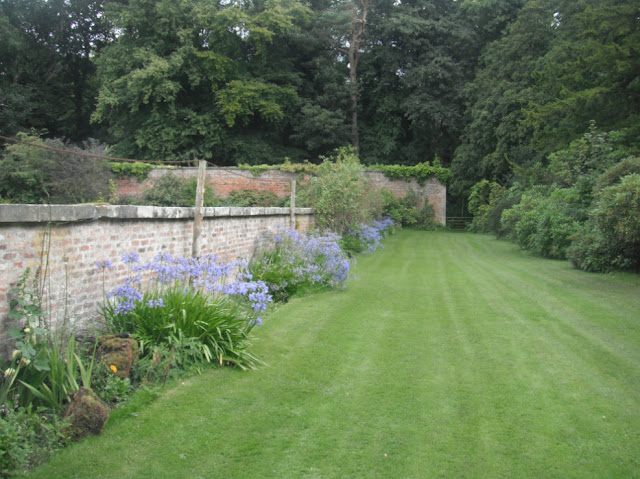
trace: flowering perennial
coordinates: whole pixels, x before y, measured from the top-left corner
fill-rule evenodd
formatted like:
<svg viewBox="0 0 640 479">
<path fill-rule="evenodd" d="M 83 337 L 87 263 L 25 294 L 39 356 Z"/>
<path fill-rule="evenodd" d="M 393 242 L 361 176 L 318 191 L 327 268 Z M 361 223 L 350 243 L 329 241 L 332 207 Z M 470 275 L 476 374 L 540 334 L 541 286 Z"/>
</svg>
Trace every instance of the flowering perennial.
<svg viewBox="0 0 640 479">
<path fill-rule="evenodd" d="M 332 232 L 303 234 L 292 230 L 285 230 L 272 238 L 276 247 L 281 251 L 281 257 L 285 263 L 292 267 L 294 275 L 294 280 L 299 282 L 307 281 L 313 284 L 320 283 L 333 287 L 345 282 L 348 278 L 351 265 L 349 260 L 341 249 L 338 242 L 340 236 Z"/>
<path fill-rule="evenodd" d="M 252 278 L 256 278 L 264 282 L 268 287 L 271 294 L 277 301 L 285 301 L 292 295 L 303 290 L 316 289 L 326 287 L 335 287 L 344 283 L 349 275 L 351 264 L 348 258 L 341 249 L 338 241 L 340 237 L 333 233 L 301 233 L 288 229 L 275 233 L 270 233 L 266 247 L 255 256 L 244 271 Z"/>
<path fill-rule="evenodd" d="M 145 299 L 144 304 L 149 308 L 165 308 L 162 292 L 182 283 L 185 292 L 199 290 L 215 296 L 222 295 L 237 296 L 245 299 L 255 313 L 263 312 L 272 299 L 268 293 L 268 286 L 262 281 L 253 281 L 250 275 L 246 273 L 239 275 L 237 279 L 230 283 L 225 283 L 235 270 L 247 267 L 245 262 L 220 263 L 216 255 L 206 255 L 200 258 L 183 258 L 164 253 L 158 253 L 151 262 L 141 263 L 138 253 L 132 252 L 122 256 L 123 263 L 129 265 L 129 274 L 124 280 L 123 284 L 106 293 L 107 298 L 114 300 L 114 313 L 122 315 L 131 312 Z M 148 290 L 158 293 L 149 300 L 143 295 L 143 275 L 146 279 Z M 113 265 L 108 261 L 96 262 L 96 270 L 112 269 Z M 258 317 L 254 320 L 260 325 L 262 319 Z"/>
<path fill-rule="evenodd" d="M 390 231 L 392 231 L 395 225 L 392 219 L 388 218 L 380 220 L 374 220 L 373 225 L 369 225 L 361 224 L 358 229 L 351 232 L 351 235 L 357 238 L 364 254 L 368 254 L 383 248 L 381 241 L 383 237 L 388 235 Z"/>
</svg>

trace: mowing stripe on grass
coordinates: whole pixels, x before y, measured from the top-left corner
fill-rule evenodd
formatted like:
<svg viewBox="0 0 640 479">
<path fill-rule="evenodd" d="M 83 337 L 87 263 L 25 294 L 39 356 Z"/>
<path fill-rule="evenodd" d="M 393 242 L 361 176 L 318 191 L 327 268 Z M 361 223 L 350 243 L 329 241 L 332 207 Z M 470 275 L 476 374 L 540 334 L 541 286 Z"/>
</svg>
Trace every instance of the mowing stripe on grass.
<svg viewBox="0 0 640 479">
<path fill-rule="evenodd" d="M 572 270 L 567 263 L 523 256 L 514 246 L 482 235 L 404 231 L 386 240 L 385 250 L 359 259 L 355 278 L 345 290 L 296 299 L 274 311 L 256 332 L 255 350 L 270 366 L 248 373 L 225 369 L 212 370 L 170 390 L 135 417 L 120 411 L 103 433 L 58 454 L 32 477 L 92 477 L 357 478 L 640 477 L 640 280 L 635 275 L 594 275 Z"/>
</svg>

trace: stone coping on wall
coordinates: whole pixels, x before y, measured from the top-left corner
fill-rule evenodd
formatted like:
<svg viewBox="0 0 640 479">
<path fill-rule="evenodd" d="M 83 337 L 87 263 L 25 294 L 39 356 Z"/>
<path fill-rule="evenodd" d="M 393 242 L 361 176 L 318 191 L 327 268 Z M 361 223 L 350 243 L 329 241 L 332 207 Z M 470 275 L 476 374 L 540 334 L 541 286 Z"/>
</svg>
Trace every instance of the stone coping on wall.
<svg viewBox="0 0 640 479">
<path fill-rule="evenodd" d="M 103 219 L 190 219 L 194 217 L 195 207 L 166 207 L 119 205 L 97 205 L 93 204 L 81 205 L 43 205 L 21 204 L 5 204 L 0 206 L 0 223 L 33 223 L 89 221 Z M 290 214 L 290 208 L 286 207 L 208 207 L 203 209 L 203 217 L 235 217 L 258 216 L 278 216 Z M 295 215 L 313 215 L 316 211 L 311 208 L 295 208 Z"/>
</svg>

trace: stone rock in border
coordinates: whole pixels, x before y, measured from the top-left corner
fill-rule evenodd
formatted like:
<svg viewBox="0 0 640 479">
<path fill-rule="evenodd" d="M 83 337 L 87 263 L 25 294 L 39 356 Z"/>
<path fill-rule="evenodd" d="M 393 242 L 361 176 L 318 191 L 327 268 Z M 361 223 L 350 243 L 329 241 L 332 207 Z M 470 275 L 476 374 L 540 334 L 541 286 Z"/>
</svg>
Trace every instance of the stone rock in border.
<svg viewBox="0 0 640 479">
<path fill-rule="evenodd" d="M 137 341 L 127 335 L 105 335 L 98 338 L 99 347 L 98 354 L 101 363 L 105 365 L 109 370 L 113 365 L 116 369 L 115 374 L 122 379 L 130 378 L 131 367 L 138 361 L 139 351 Z"/>
<path fill-rule="evenodd" d="M 80 440 L 89 435 L 99 435 L 110 414 L 110 408 L 89 389 L 81 388 L 73 394 L 71 402 L 64 415 L 63 419 L 69 418 L 71 424 L 62 431 L 74 440 Z"/>
</svg>

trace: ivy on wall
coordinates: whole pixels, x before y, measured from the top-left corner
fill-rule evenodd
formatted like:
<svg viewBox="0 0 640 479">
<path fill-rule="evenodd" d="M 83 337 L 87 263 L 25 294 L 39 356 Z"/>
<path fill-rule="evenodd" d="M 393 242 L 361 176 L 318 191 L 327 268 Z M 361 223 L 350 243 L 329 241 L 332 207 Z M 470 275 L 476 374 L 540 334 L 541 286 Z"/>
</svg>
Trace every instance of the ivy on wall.
<svg viewBox="0 0 640 479">
<path fill-rule="evenodd" d="M 422 185 L 430 178 L 436 178 L 444 185 L 448 183 L 452 176 L 450 169 L 441 166 L 437 157 L 433 164 L 426 162 L 411 166 L 401 165 L 374 165 L 366 167 L 367 170 L 382 172 L 388 179 L 403 179 L 410 182 L 413 177 Z M 287 172 L 298 173 L 316 174 L 320 165 L 304 162 L 306 163 L 286 163 L 279 165 L 251 165 L 241 164 L 238 168 L 251 172 L 254 176 L 258 176 L 266 171 L 274 169 Z"/>
<path fill-rule="evenodd" d="M 122 178 L 135 176 L 138 180 L 140 182 L 144 181 L 148 176 L 149 172 L 154 169 L 161 168 L 166 168 L 170 169 L 174 167 L 160 165 L 142 162 L 109 162 L 109 167 L 116 176 Z"/>
</svg>

